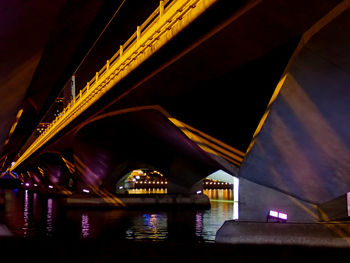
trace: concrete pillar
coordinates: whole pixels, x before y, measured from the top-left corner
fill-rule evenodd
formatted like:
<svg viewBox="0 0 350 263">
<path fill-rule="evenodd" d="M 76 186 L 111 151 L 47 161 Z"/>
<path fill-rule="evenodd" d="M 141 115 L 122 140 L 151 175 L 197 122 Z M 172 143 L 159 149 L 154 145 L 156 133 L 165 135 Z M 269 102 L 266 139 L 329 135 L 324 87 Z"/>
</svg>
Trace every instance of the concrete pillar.
<svg viewBox="0 0 350 263">
<path fill-rule="evenodd" d="M 173 194 L 195 194 L 199 191 L 203 190 L 202 178 L 203 179 L 212 172 L 208 170 L 200 164 L 198 164 L 193 160 L 188 160 L 184 157 L 179 157 L 174 159 L 171 165 L 167 176 L 168 184 L 168 193 Z"/>
<path fill-rule="evenodd" d="M 288 214 L 288 222 L 315 222 L 319 221 L 319 217 L 317 207 L 316 205 L 309 203 L 265 186 L 259 185 L 243 178 L 241 178 L 239 184 L 239 216 L 238 221 L 251 221 L 266 222 L 268 213 L 270 209 Z"/>
<path fill-rule="evenodd" d="M 258 184 L 318 205 L 348 192 L 350 188 L 350 123 L 349 119 L 350 105 L 350 36 L 346 29 L 350 23 L 350 1 L 345 1 L 319 21 L 304 34 L 298 47 L 288 65 L 279 87 L 281 91 L 276 93 L 269 108 L 267 117 L 260 132 L 256 136 L 254 143 L 241 168 L 239 176 L 246 178 Z M 265 204 L 269 207 L 275 204 L 275 199 L 265 198 Z M 258 196 L 265 192 L 265 188 L 259 188 Z M 241 187 L 241 192 L 244 198 L 245 192 Z M 260 202 L 259 198 L 254 198 Z"/>
</svg>

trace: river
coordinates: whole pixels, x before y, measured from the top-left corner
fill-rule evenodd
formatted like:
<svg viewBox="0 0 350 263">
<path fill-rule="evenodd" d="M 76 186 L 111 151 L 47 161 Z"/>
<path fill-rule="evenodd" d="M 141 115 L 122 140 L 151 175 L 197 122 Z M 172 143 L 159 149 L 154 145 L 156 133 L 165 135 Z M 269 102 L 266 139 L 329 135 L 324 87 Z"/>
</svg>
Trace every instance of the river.
<svg viewBox="0 0 350 263">
<path fill-rule="evenodd" d="M 211 208 L 207 210 L 178 209 L 166 210 L 135 210 L 77 209 L 68 208 L 62 205 L 61 198 L 55 198 L 42 196 L 37 193 L 26 190 L 13 189 L 5 191 L 5 207 L 0 213 L 0 223 L 5 224 L 15 237 L 42 239 L 47 238 L 91 239 L 96 238 L 106 238 L 116 240 L 148 240 L 157 241 L 186 239 L 201 242 L 214 242 L 216 232 L 225 221 L 234 218 L 233 212 L 232 189 L 213 189 L 203 191 L 211 199 Z"/>
</svg>

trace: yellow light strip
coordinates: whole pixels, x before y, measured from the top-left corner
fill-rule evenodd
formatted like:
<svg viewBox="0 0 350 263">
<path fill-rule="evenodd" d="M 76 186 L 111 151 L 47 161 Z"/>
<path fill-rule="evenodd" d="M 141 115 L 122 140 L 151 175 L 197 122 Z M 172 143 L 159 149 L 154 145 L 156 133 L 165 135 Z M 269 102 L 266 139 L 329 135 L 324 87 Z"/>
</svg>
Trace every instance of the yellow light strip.
<svg viewBox="0 0 350 263">
<path fill-rule="evenodd" d="M 104 189 L 100 189 L 99 186 L 102 183 L 98 176 L 87 166 L 76 156 L 74 157 L 75 161 L 77 161 L 77 170 L 79 170 L 81 174 L 85 173 L 84 169 L 88 170 L 89 171 L 89 175 L 95 177 L 93 178 L 97 179 L 95 185 L 92 184 L 86 180 L 88 178 L 83 178 L 84 181 L 87 185 L 90 188 L 107 203 L 116 206 L 127 206 L 120 199 L 115 196 Z"/>
<path fill-rule="evenodd" d="M 242 162 L 244 157 L 244 153 L 216 139 L 178 120 L 174 118 L 170 117 L 168 119 L 184 133 L 188 138 L 194 142 L 203 150 L 214 155 L 217 155 L 233 163 L 238 166 L 240 166 Z M 192 132 L 195 131 L 196 133 Z"/>
<path fill-rule="evenodd" d="M 235 153 L 239 156 L 244 157 L 245 153 L 231 146 L 224 143 L 225 142 L 220 141 L 215 138 L 210 136 L 199 130 L 174 118 L 169 118 L 170 121 L 174 123 L 177 127 L 186 129 L 196 133 L 200 136 L 214 142 L 216 144 L 230 151 Z"/>
<path fill-rule="evenodd" d="M 72 163 L 67 160 L 62 156 L 61 157 L 70 173 L 73 174 L 75 171 L 75 167 Z"/>
<path fill-rule="evenodd" d="M 23 109 L 20 109 L 17 114 L 16 117 L 16 119 L 11 128 L 9 132 L 9 136 L 7 137 L 10 137 L 13 133 L 18 123 L 19 119 L 21 116 L 23 112 Z M 4 143 L 7 144 L 8 142 L 8 138 L 7 141 Z"/>
<path fill-rule="evenodd" d="M 285 74 L 280 80 L 270 100 L 267 108 L 257 127 L 252 140 L 248 148 L 246 153 L 249 153 L 255 142 L 257 136 L 260 132 L 270 112 L 271 107 L 273 103 L 276 99 L 287 77 L 287 74 Z"/>
</svg>

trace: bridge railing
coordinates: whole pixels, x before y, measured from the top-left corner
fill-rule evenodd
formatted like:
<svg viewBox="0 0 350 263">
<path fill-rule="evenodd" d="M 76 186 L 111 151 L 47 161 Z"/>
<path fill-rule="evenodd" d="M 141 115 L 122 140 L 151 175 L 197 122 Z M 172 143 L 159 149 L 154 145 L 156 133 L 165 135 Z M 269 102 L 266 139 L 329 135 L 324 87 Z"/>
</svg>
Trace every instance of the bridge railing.
<svg viewBox="0 0 350 263">
<path fill-rule="evenodd" d="M 96 101 L 106 92 L 134 69 L 158 50 L 174 36 L 188 25 L 208 8 L 218 0 L 166 0 L 160 2 L 158 7 L 146 20 L 142 25 L 138 26 L 136 31 L 132 35 L 106 63 L 85 86 L 81 89 L 75 97 L 71 98 L 67 94 L 71 80 L 65 86 L 59 96 L 63 100 L 62 109 L 55 112 L 55 104 L 51 106 L 48 112 L 43 119 L 39 126 L 43 123 L 51 123 L 40 129 L 40 132 L 33 135 L 22 148 L 15 163 L 10 169 L 11 171 L 45 144 L 55 135 L 86 109 Z"/>
</svg>

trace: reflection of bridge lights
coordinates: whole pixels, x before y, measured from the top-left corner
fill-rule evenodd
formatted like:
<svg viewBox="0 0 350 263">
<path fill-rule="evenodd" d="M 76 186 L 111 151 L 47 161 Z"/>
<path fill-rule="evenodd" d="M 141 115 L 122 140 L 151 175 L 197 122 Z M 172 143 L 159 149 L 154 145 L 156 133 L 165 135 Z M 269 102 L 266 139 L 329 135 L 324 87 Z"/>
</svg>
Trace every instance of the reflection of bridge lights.
<svg viewBox="0 0 350 263">
<path fill-rule="evenodd" d="M 150 220 L 150 215 L 148 214 L 144 214 L 143 217 L 144 217 L 144 221 L 145 225 L 149 225 L 148 224 Z"/>
<path fill-rule="evenodd" d="M 200 237 L 202 233 L 203 227 L 203 214 L 199 212 L 197 212 L 196 217 L 196 228 L 195 226 L 196 230 L 196 236 Z"/>
<path fill-rule="evenodd" d="M 90 229 L 89 218 L 87 214 L 82 214 L 81 221 L 81 234 L 83 238 L 85 238 L 89 237 L 90 233 Z"/>
<path fill-rule="evenodd" d="M 24 205 L 24 211 L 23 215 L 24 223 L 23 228 L 24 232 L 24 236 L 27 236 L 29 228 L 29 201 L 28 190 L 25 190 Z"/>
<path fill-rule="evenodd" d="M 48 199 L 47 204 L 47 224 L 46 228 L 47 232 L 46 234 L 50 236 L 53 228 L 53 201 L 50 197 L 50 199 Z"/>
<path fill-rule="evenodd" d="M 157 227 L 158 219 L 156 214 L 144 214 L 144 221 L 145 225 L 146 225 L 151 228 L 155 228 Z"/>
<path fill-rule="evenodd" d="M 151 216 L 150 225 L 151 223 L 152 227 L 156 227 L 157 223 L 157 219 L 158 220 L 156 215 L 152 214 Z"/>
</svg>

